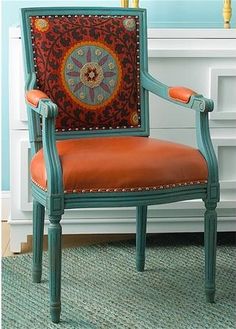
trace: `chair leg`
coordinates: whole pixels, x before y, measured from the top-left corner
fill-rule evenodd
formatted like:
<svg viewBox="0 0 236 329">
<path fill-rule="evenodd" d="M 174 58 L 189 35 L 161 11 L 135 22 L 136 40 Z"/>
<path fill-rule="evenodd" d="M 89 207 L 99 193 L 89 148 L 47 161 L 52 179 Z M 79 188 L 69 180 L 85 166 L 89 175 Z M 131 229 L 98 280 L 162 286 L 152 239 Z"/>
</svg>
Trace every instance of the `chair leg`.
<svg viewBox="0 0 236 329">
<path fill-rule="evenodd" d="M 146 238 L 146 234 L 147 214 L 147 206 L 139 206 L 137 207 L 136 224 L 136 267 L 137 271 L 141 272 L 144 271 L 145 263 L 145 256 Z"/>
<path fill-rule="evenodd" d="M 50 301 L 50 311 L 52 322 L 57 323 L 60 321 L 61 305 L 61 237 L 62 231 L 60 223 L 61 216 L 49 216 L 50 223 L 48 230 L 48 239 L 49 261 L 49 279 Z"/>
<path fill-rule="evenodd" d="M 205 204 L 206 208 L 205 215 L 204 241 L 205 245 L 205 286 L 206 298 L 207 302 L 213 303 L 215 295 L 215 282 L 216 260 L 216 252 L 217 230 L 217 214 L 215 209 L 217 204 L 214 202 L 206 202 Z"/>
<path fill-rule="evenodd" d="M 42 262 L 43 244 L 44 222 L 45 208 L 40 203 L 35 200 L 33 202 L 33 256 L 32 275 L 32 279 L 34 283 L 39 283 L 41 282 L 42 270 Z"/>
</svg>

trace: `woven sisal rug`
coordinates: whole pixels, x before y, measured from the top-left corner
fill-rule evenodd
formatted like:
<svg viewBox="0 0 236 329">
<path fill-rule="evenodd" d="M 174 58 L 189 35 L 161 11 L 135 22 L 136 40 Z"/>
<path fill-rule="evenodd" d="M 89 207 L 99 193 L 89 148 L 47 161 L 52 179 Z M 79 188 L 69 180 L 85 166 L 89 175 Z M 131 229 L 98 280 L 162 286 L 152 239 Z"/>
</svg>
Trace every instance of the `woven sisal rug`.
<svg viewBox="0 0 236 329">
<path fill-rule="evenodd" d="M 51 323 L 49 316 L 48 281 L 47 277 L 48 261 L 47 252 L 44 252 L 43 269 L 43 279 L 41 284 L 31 284 L 31 254 L 22 255 L 15 257 L 3 258 L 2 263 L 2 329 L 9 329 L 19 328 L 24 329 L 56 328 L 111 329 L 230 329 L 235 328 L 236 312 L 235 296 L 236 286 L 236 250 L 232 241 L 227 242 L 227 238 L 220 241 L 217 251 L 217 291 L 215 304 L 209 304 L 205 303 L 204 286 L 204 254 L 201 235 L 193 235 L 166 234 L 149 238 L 147 243 L 146 260 L 146 271 L 138 274 L 135 269 L 135 245 L 133 241 L 89 246 L 63 250 L 62 287 L 62 308 L 61 323 L 57 325 Z"/>
</svg>

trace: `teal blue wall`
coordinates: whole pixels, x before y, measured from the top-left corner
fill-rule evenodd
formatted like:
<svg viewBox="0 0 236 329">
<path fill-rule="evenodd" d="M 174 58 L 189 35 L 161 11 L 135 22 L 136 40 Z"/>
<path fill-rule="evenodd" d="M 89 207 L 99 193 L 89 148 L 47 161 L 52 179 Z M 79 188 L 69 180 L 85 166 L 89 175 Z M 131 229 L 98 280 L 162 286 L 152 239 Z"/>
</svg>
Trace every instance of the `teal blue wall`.
<svg viewBox="0 0 236 329">
<path fill-rule="evenodd" d="M 222 21 L 222 10 L 223 0 L 140 0 L 140 6 L 148 9 L 148 27 L 171 28 L 221 28 L 223 24 Z M 2 185 L 1 190 L 9 190 L 9 114 L 10 110 L 8 104 L 8 56 L 9 52 L 8 47 L 8 30 L 10 26 L 19 24 L 19 8 L 23 7 L 44 6 L 57 6 L 74 5 L 83 6 L 87 5 L 106 6 L 119 6 L 120 0 L 103 1 L 99 0 L 62 0 L 64 1 L 52 0 L 45 1 L 39 0 L 20 0 L 16 1 L 8 0 L 2 0 L 2 31 L 3 33 L 2 44 L 2 129 Z M 236 12 L 236 1 L 232 1 L 233 12 Z M 232 24 L 236 26 L 234 15 L 232 18 Z"/>
</svg>

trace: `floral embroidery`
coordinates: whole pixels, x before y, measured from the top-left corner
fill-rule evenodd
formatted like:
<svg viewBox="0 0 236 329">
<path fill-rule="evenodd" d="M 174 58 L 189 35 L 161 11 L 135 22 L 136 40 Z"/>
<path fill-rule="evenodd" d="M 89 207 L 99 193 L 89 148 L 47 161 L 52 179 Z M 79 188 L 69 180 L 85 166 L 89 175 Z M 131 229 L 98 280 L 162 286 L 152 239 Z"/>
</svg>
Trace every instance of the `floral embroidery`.
<svg viewBox="0 0 236 329">
<path fill-rule="evenodd" d="M 70 70 L 74 69 L 74 65 L 70 63 L 67 65 L 68 70 Z"/>
<path fill-rule="evenodd" d="M 84 54 L 83 50 L 81 49 L 80 48 L 77 52 L 77 53 L 79 56 L 83 56 Z"/>
<path fill-rule="evenodd" d="M 73 79 L 69 79 L 68 81 L 69 85 L 74 86 L 75 84 L 74 80 Z"/>
<path fill-rule="evenodd" d="M 102 94 L 99 94 L 97 97 L 98 101 L 101 102 L 103 101 L 104 97 Z"/>
<path fill-rule="evenodd" d="M 79 95 L 79 96 L 81 99 L 85 99 L 86 96 L 82 91 Z"/>
<path fill-rule="evenodd" d="M 130 121 L 132 125 L 137 125 L 139 121 L 138 113 L 135 111 L 136 112 L 132 112 L 131 115 Z"/>
<path fill-rule="evenodd" d="M 108 64 L 109 69 L 112 70 L 114 69 L 114 64 L 112 62 Z"/>
<path fill-rule="evenodd" d="M 46 32 L 49 28 L 49 24 L 48 20 L 40 18 L 41 19 L 36 19 L 35 22 L 35 26 L 38 31 L 42 32 Z"/>
<path fill-rule="evenodd" d="M 111 87 L 114 87 L 115 83 L 115 80 L 111 79 L 113 80 L 111 80 L 108 82 Z"/>
<path fill-rule="evenodd" d="M 100 49 L 96 49 L 95 52 L 96 56 L 101 56 L 102 53 Z"/>
<path fill-rule="evenodd" d="M 83 103 L 88 109 L 98 109 L 98 105 L 100 106 L 114 98 L 121 81 L 121 67 L 115 54 L 102 43 L 85 42 L 84 43 L 78 44 L 68 51 L 64 59 L 62 67 L 62 79 L 67 90 L 71 97 L 79 103 Z M 86 97 L 81 97 L 81 93 L 88 96 Z"/>
<path fill-rule="evenodd" d="M 136 26 L 135 20 L 132 18 L 126 18 L 128 19 L 124 19 L 123 24 L 125 28 L 129 31 L 131 31 L 135 30 Z"/>
<path fill-rule="evenodd" d="M 80 73 L 80 79 L 83 84 L 90 88 L 94 88 L 100 85 L 104 78 L 102 66 L 101 67 L 98 63 L 92 62 L 88 62 L 90 63 L 87 63 L 81 68 Z"/>
<path fill-rule="evenodd" d="M 48 95 L 58 106 L 58 115 L 56 119 L 56 131 L 70 131 L 105 130 L 135 128 L 141 126 L 141 117 L 138 112 L 143 112 L 140 103 L 140 91 L 137 83 L 140 79 L 139 48 L 139 35 L 135 28 L 130 32 L 124 25 L 132 27 L 132 23 L 124 24 L 125 20 L 133 19 L 136 27 L 139 20 L 136 16 L 129 17 L 113 16 L 106 18 L 93 15 L 89 16 L 73 15 L 66 17 L 60 15 L 48 17 L 31 17 L 31 35 L 33 43 L 34 57 L 34 64 L 37 81 L 37 87 Z M 98 64 L 102 71 L 103 78 L 99 85 L 99 67 L 93 67 L 94 71 L 84 73 L 81 82 L 80 73 L 83 66 L 88 62 Z M 136 125 L 131 119 L 133 111 L 138 113 L 138 121 Z M 89 75 L 94 88 L 83 83 L 87 80 Z M 91 51 L 91 59 L 88 51 L 89 47 Z M 112 29 L 107 29 L 106 26 L 112 26 Z M 39 23 L 41 19 L 43 23 Z"/>
</svg>

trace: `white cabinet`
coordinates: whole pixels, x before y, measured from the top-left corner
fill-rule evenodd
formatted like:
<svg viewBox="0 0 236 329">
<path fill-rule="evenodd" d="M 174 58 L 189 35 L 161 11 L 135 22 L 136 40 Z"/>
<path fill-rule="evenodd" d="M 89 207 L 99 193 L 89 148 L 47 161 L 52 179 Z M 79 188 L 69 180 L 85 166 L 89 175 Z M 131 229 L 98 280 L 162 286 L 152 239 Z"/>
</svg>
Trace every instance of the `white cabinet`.
<svg viewBox="0 0 236 329">
<path fill-rule="evenodd" d="M 236 216 L 236 86 L 236 30 L 195 30 L 149 29 L 149 72 L 160 81 L 172 86 L 179 85 L 186 86 L 215 100 L 216 108 L 210 117 L 211 133 L 214 145 L 219 162 L 219 169 L 221 184 L 221 201 L 218 208 L 219 223 L 218 230 L 223 231 L 236 230 L 235 220 Z M 20 243 L 26 241 L 27 235 L 32 234 L 32 202 L 30 190 L 29 164 L 30 158 L 26 110 L 24 103 L 24 84 L 20 32 L 19 28 L 11 28 L 10 33 L 10 129 L 11 177 L 11 216 L 9 221 L 11 228 L 10 248 L 14 252 L 20 251 Z M 135 232 L 135 208 L 105 208 L 103 209 L 72 210 L 66 212 L 62 221 L 64 234 L 93 233 L 128 233 Z M 195 145 L 194 112 L 168 103 L 150 94 L 150 116 L 151 136 L 188 144 Z M 201 200 L 194 200 L 158 206 L 149 206 L 148 219 L 148 232 L 192 232 L 203 231 L 203 204 Z"/>
</svg>

